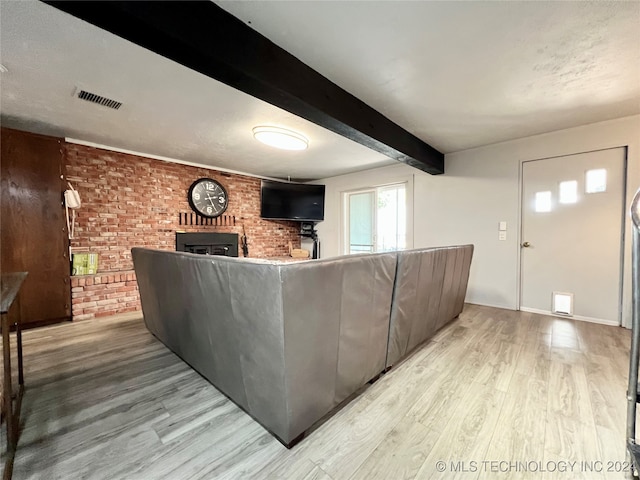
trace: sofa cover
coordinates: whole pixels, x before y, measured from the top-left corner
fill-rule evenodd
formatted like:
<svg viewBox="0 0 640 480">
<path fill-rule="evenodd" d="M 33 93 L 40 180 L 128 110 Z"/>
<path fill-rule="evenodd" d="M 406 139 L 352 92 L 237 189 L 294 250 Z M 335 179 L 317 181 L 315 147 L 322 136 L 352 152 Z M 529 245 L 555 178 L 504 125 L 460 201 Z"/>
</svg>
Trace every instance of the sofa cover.
<svg viewBox="0 0 640 480">
<path fill-rule="evenodd" d="M 162 342 L 260 423 L 287 446 L 319 419 L 385 369 L 389 329 L 389 315 L 396 269 L 396 253 L 351 256 L 283 264 L 226 257 L 133 248 L 132 253 L 146 327 Z"/>
</svg>

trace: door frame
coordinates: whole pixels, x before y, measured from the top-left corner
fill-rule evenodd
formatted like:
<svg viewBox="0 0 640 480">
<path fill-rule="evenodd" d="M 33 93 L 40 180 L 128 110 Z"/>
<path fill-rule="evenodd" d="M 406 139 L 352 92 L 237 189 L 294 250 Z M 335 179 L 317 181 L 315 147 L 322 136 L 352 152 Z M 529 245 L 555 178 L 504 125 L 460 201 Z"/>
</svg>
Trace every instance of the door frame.
<svg viewBox="0 0 640 480">
<path fill-rule="evenodd" d="M 618 317 L 616 322 L 611 322 L 610 325 L 619 326 L 623 326 L 624 302 L 624 292 L 625 282 L 624 282 L 626 234 L 627 230 L 626 211 L 628 176 L 628 145 L 618 145 L 609 147 L 552 156 L 528 159 L 521 159 L 519 162 L 518 202 L 517 249 L 517 254 L 516 283 L 517 287 L 516 296 L 516 309 L 522 312 L 522 294 L 523 286 L 522 263 L 522 245 L 524 233 L 523 230 L 523 203 L 524 181 L 524 163 L 535 161 L 566 157 L 608 150 L 614 150 L 620 148 L 624 148 L 623 173 L 622 198 L 622 208 L 620 214 L 622 216 L 621 229 L 620 259 L 619 264 L 620 268 L 619 273 L 619 278 Z M 590 322 L 594 321 L 588 317 L 555 315 L 544 312 L 539 312 L 543 314 L 555 316 L 559 318 L 575 319 Z M 601 321 L 596 323 L 603 324 Z M 532 311 L 528 309 L 525 311 Z"/>
<path fill-rule="evenodd" d="M 407 249 L 414 249 L 414 225 L 415 221 L 414 214 L 414 174 L 389 178 L 380 183 L 376 182 L 361 182 L 364 184 L 356 188 L 339 189 L 338 194 L 339 210 L 340 214 L 339 223 L 339 249 L 340 255 L 345 255 L 345 250 L 348 243 L 347 232 L 345 228 L 345 222 L 348 221 L 348 214 L 345 202 L 345 197 L 349 194 L 367 191 L 394 185 L 401 184 L 405 185 L 407 225 L 406 226 L 407 232 L 406 233 Z"/>
</svg>

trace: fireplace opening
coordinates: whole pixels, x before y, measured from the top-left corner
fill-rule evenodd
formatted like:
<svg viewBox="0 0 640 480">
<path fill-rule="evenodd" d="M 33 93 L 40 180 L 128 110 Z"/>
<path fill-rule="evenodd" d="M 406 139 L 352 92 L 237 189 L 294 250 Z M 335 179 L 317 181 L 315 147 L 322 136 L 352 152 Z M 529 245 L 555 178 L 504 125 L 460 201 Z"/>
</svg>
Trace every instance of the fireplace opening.
<svg viewBox="0 0 640 480">
<path fill-rule="evenodd" d="M 191 233 L 176 233 L 176 251 L 208 255 L 220 255 L 232 257 L 238 257 L 238 234 L 226 233 L 200 232 L 195 232 Z"/>
</svg>

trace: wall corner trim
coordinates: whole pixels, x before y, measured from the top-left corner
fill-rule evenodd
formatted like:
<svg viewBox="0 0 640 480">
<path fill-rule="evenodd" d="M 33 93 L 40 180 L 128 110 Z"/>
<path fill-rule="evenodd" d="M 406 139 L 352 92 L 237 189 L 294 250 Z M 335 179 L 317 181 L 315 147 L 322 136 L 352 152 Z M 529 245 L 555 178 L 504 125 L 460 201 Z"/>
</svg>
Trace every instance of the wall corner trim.
<svg viewBox="0 0 640 480">
<path fill-rule="evenodd" d="M 65 137 L 65 143 L 74 144 L 110 151 L 158 160 L 166 162 L 219 171 L 232 174 L 245 176 L 255 178 L 265 179 L 279 181 L 283 180 L 280 178 L 268 177 L 221 167 L 183 160 L 142 152 L 126 149 L 73 138 Z"/>
</svg>

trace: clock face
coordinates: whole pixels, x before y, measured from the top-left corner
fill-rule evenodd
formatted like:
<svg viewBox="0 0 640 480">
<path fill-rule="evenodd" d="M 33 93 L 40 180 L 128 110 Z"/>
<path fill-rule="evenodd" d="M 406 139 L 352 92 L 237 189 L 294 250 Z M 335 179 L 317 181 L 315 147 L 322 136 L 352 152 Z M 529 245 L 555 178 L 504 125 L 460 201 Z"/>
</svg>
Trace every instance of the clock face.
<svg viewBox="0 0 640 480">
<path fill-rule="evenodd" d="M 191 207 L 196 213 L 206 217 L 216 217 L 222 214 L 226 211 L 228 204 L 228 198 L 226 190 L 220 183 L 215 180 L 207 178 L 201 178 L 193 183 L 190 188 L 188 194 L 188 200 Z"/>
</svg>

